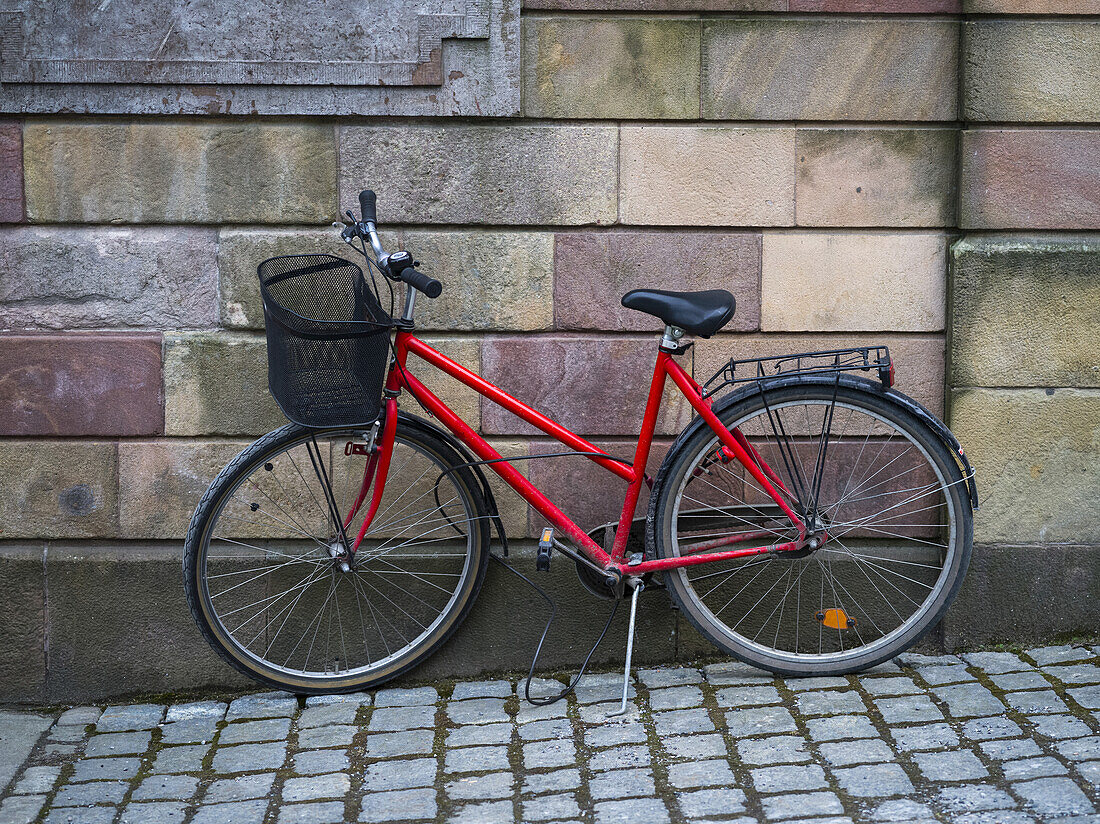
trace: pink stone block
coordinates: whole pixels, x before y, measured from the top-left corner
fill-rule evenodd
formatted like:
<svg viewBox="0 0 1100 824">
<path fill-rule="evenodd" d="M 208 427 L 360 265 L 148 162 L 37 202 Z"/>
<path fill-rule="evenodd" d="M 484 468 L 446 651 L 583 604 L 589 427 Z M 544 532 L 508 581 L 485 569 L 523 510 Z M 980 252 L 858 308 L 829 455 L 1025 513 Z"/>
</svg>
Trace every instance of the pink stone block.
<svg viewBox="0 0 1100 824">
<path fill-rule="evenodd" d="M 162 434 L 164 426 L 161 345 L 160 334 L 0 335 L 0 435 L 122 436 Z"/>
<path fill-rule="evenodd" d="M 576 232 L 556 234 L 554 247 L 555 323 L 559 329 L 660 332 L 662 322 L 649 315 L 621 307 L 620 300 L 630 289 L 643 288 L 682 290 L 726 289 L 736 297 L 737 310 L 726 331 L 746 331 L 759 329 L 761 238 L 760 233 L 700 232 L 637 232 Z"/>
</svg>

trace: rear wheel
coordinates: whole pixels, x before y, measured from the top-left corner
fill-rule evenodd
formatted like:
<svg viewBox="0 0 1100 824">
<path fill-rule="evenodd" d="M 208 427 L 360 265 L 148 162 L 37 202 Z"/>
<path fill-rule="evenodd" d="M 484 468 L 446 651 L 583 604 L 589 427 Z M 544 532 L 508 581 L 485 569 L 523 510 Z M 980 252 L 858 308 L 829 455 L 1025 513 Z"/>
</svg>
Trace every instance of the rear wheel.
<svg viewBox="0 0 1100 824">
<path fill-rule="evenodd" d="M 445 441 L 404 420 L 399 420 L 385 492 L 371 527 L 350 566 L 341 565 L 344 537 L 353 542 L 369 506 L 369 493 L 348 523 L 363 490 L 367 433 L 362 427 L 317 431 L 290 424 L 253 443 L 226 467 L 205 494 L 190 525 L 184 556 L 185 591 L 192 614 L 209 643 L 234 667 L 259 681 L 299 693 L 343 692 L 380 684 L 415 665 L 442 644 L 459 625 L 480 589 L 488 561 L 489 525 L 480 489 L 468 467 L 447 472 L 464 461 Z M 339 519 L 333 516 L 325 485 L 330 488 Z"/>
<path fill-rule="evenodd" d="M 951 453 L 928 427 L 884 396 L 843 386 L 801 384 L 738 397 L 715 412 L 731 432 L 736 426 L 788 490 L 790 507 L 826 537 L 820 548 L 705 563 L 664 573 L 672 597 L 693 624 L 716 645 L 748 663 L 785 675 L 838 674 L 862 669 L 891 658 L 914 643 L 938 621 L 961 586 L 972 545 L 972 512 L 964 481 Z M 669 457 L 653 501 L 655 551 L 662 559 L 798 540 L 798 531 L 740 463 L 722 454 L 718 438 L 705 426 Z"/>
</svg>

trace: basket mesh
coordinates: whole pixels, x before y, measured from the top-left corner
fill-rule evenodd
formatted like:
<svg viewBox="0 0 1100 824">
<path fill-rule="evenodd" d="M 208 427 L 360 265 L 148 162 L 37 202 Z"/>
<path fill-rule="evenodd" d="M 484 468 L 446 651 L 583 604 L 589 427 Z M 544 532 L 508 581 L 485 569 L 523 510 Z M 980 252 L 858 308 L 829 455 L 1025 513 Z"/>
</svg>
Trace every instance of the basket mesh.
<svg viewBox="0 0 1100 824">
<path fill-rule="evenodd" d="M 382 308 L 357 265 L 326 253 L 273 257 L 260 264 L 258 270 L 266 324 L 269 388 L 280 408 L 291 421 L 310 427 L 370 424 L 378 417 L 389 354 L 389 333 L 394 321 Z"/>
</svg>

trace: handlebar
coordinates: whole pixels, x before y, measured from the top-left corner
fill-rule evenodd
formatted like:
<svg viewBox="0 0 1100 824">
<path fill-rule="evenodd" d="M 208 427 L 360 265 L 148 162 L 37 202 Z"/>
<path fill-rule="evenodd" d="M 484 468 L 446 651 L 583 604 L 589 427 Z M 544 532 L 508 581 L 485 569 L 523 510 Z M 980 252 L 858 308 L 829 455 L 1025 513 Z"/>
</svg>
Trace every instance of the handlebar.
<svg viewBox="0 0 1100 824">
<path fill-rule="evenodd" d="M 362 190 L 359 195 L 362 219 L 357 223 L 350 211 L 345 214 L 352 220 L 333 225 L 342 228 L 342 236 L 347 243 L 351 244 L 353 238 L 358 237 L 369 240 L 375 255 L 378 266 L 391 278 L 405 283 L 410 287 L 425 294 L 429 298 L 437 298 L 443 292 L 441 282 L 416 270 L 411 266 L 404 266 L 399 272 L 394 272 L 389 260 L 390 256 L 384 251 L 376 229 L 376 193 L 371 190 Z M 411 260 L 406 254 L 404 261 Z M 412 308 L 410 303 L 407 310 Z"/>
</svg>

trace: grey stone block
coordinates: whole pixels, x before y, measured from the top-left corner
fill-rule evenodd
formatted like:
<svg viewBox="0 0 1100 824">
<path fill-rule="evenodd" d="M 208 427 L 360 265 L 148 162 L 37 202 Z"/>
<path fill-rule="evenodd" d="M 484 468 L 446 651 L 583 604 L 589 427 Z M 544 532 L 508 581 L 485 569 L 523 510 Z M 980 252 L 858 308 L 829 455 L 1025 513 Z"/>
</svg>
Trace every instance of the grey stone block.
<svg viewBox="0 0 1100 824">
<path fill-rule="evenodd" d="M 866 712 L 867 708 L 858 692 L 852 691 L 839 691 L 831 690 L 822 692 L 804 692 L 797 695 L 798 709 L 804 715 L 837 715 Z"/>
<path fill-rule="evenodd" d="M 1065 775 L 1068 771 L 1062 763 L 1053 758 L 1049 757 L 1032 758 L 1016 761 L 1011 761 L 1001 764 L 1005 779 L 1009 781 L 1018 781 L 1044 777 L 1048 777 Z"/>
<path fill-rule="evenodd" d="M 964 653 L 963 657 L 966 661 L 990 674 L 1023 671 L 1032 669 L 1032 665 L 1021 659 L 1017 654 L 1005 652 L 979 651 L 979 652 Z"/>
<path fill-rule="evenodd" d="M 350 746 L 358 728 L 347 725 L 333 725 L 300 730 L 298 738 L 298 746 L 303 749 L 321 749 L 345 747 Z"/>
<path fill-rule="evenodd" d="M 480 681 L 461 682 L 455 686 L 450 699 L 455 701 L 473 698 L 509 698 L 513 693 L 511 682 L 502 680 Z"/>
<path fill-rule="evenodd" d="M 975 740 L 986 740 L 1015 737 L 1023 734 L 1023 730 L 1014 722 L 1007 718 L 981 718 L 968 721 L 963 725 L 963 732 L 966 737 Z"/>
<path fill-rule="evenodd" d="M 410 760 L 381 761 L 370 765 L 366 768 L 363 779 L 363 787 L 365 791 L 376 792 L 434 786 L 439 766 L 434 758 L 418 758 Z"/>
<path fill-rule="evenodd" d="M 1062 741 L 1055 744 L 1055 749 L 1062 755 L 1072 761 L 1092 760 L 1100 757 L 1100 735 Z"/>
<path fill-rule="evenodd" d="M 502 723 L 500 724 L 470 725 L 462 726 L 448 732 L 446 741 L 448 747 L 457 747 L 502 744 L 507 744 L 512 738 L 512 725 Z"/>
<path fill-rule="evenodd" d="M 514 815 L 512 801 L 495 801 L 494 802 L 472 803 L 463 805 L 447 819 L 448 824 L 512 824 Z"/>
<path fill-rule="evenodd" d="M 98 707 L 94 706 L 84 706 L 82 707 L 75 707 L 64 712 L 57 720 L 58 726 L 73 725 L 85 726 L 91 724 L 95 724 L 102 714 L 102 710 Z"/>
<path fill-rule="evenodd" d="M 204 760 L 211 747 L 207 745 L 188 745 L 168 747 L 160 750 L 154 759 L 152 771 L 159 774 L 196 772 L 202 769 Z"/>
<path fill-rule="evenodd" d="M 215 751 L 212 763 L 213 770 L 220 773 L 255 772 L 267 770 L 275 770 L 281 768 L 286 758 L 286 742 L 262 744 L 245 744 L 228 747 L 220 747 Z"/>
<path fill-rule="evenodd" d="M 1056 663 L 1065 663 L 1083 661 L 1093 658 L 1095 654 L 1087 645 L 1067 645 L 1041 647 L 1028 650 L 1024 653 L 1041 667 Z"/>
<path fill-rule="evenodd" d="M 1006 691 L 1041 689 L 1049 689 L 1051 684 L 1039 671 L 1025 671 L 990 675 L 990 680 L 999 688 Z"/>
<path fill-rule="evenodd" d="M 1049 738 L 1061 739 L 1086 736 L 1091 733 L 1091 728 L 1081 720 L 1070 716 L 1054 715 L 1041 715 L 1029 720 L 1037 733 Z"/>
<path fill-rule="evenodd" d="M 1004 791 L 986 784 L 975 784 L 942 789 L 938 796 L 938 803 L 945 811 L 956 815 L 961 813 L 988 810 L 1010 809 L 1016 806 L 1015 801 Z"/>
<path fill-rule="evenodd" d="M 579 771 L 575 768 L 566 768 L 547 773 L 528 775 L 524 782 L 522 791 L 526 794 L 539 794 L 579 789 L 581 781 Z"/>
<path fill-rule="evenodd" d="M 51 791 L 56 783 L 62 767 L 55 765 L 44 765 L 42 766 L 32 766 L 25 769 L 21 777 L 16 783 L 11 793 L 17 795 L 45 794 Z"/>
<path fill-rule="evenodd" d="M 597 801 L 607 799 L 654 796 L 656 791 L 651 770 L 634 768 L 634 769 L 615 770 L 594 775 L 589 782 L 589 791 L 592 798 Z"/>
<path fill-rule="evenodd" d="M 315 707 L 327 706 L 335 704 L 343 704 L 355 706 L 370 706 L 373 701 L 371 694 L 364 692 L 358 692 L 354 693 L 315 695 L 306 697 L 306 706 L 310 708 Z"/>
<path fill-rule="evenodd" d="M 876 807 L 872 815 L 874 821 L 911 821 L 919 819 L 930 819 L 934 817 L 934 813 L 928 806 L 909 799 L 899 799 L 884 802 Z"/>
<path fill-rule="evenodd" d="M 64 785 L 57 793 L 52 801 L 53 807 L 82 806 L 100 804 L 112 804 L 116 805 L 121 803 L 128 789 L 127 784 L 120 781 L 99 781 L 87 783 Z"/>
<path fill-rule="evenodd" d="M 224 718 L 227 710 L 227 704 L 220 701 L 200 701 L 170 705 L 167 710 L 164 723 L 169 723 L 194 720 L 198 719 L 219 721 Z"/>
<path fill-rule="evenodd" d="M 281 807 L 279 811 L 278 824 L 342 824 L 345 820 L 345 801 L 329 801 L 292 804 Z"/>
<path fill-rule="evenodd" d="M 788 679 L 787 686 L 794 692 L 801 692 L 821 690 L 846 688 L 851 685 L 847 678 L 836 676 L 814 676 L 816 677 L 794 678 Z"/>
<path fill-rule="evenodd" d="M 894 739 L 899 750 L 906 751 L 931 750 L 958 746 L 959 738 L 955 731 L 945 723 L 938 723 L 919 726 L 891 729 L 890 734 Z"/>
<path fill-rule="evenodd" d="M 529 770 L 543 768 L 564 767 L 573 765 L 576 760 L 576 751 L 575 746 L 571 740 L 560 740 L 556 741 L 542 741 L 523 744 L 523 759 L 525 767 Z M 499 768 L 507 770 L 507 765 Z"/>
<path fill-rule="evenodd" d="M 636 799 L 605 801 L 595 804 L 595 824 L 632 824 L 639 821 L 645 821 L 649 824 L 667 824 L 670 820 L 668 811 L 663 802 L 658 799 Z"/>
<path fill-rule="evenodd" d="M 876 701 L 875 705 L 880 712 L 885 722 L 890 725 L 905 723 L 932 721 L 938 721 L 943 719 L 943 714 L 925 694 L 890 698 L 883 698 Z"/>
<path fill-rule="evenodd" d="M 46 801 L 46 794 L 33 795 L 11 796 L 0 800 L 0 820 L 6 824 L 30 824 L 36 820 Z"/>
<path fill-rule="evenodd" d="M 125 807 L 119 820 L 119 824 L 182 824 L 186 816 L 186 805 L 178 802 L 146 802 L 144 803 L 130 803 Z"/>
<path fill-rule="evenodd" d="M 131 799 L 136 801 L 155 800 L 186 801 L 194 797 L 198 784 L 198 779 L 194 777 L 181 775 L 170 775 L 168 776 L 151 776 L 144 779 L 131 795 Z"/>
<path fill-rule="evenodd" d="M 378 691 L 373 698 L 376 707 L 399 706 L 418 706 L 433 704 L 439 700 L 439 695 L 435 687 L 419 687 L 415 688 L 389 688 Z"/>
<path fill-rule="evenodd" d="M 851 796 L 858 798 L 884 797 L 909 794 L 914 792 L 914 787 L 902 768 L 896 764 L 884 764 L 882 765 L 868 765 L 834 770 L 833 773 L 840 787 Z"/>
<path fill-rule="evenodd" d="M 974 754 L 968 750 L 950 750 L 943 752 L 915 753 L 913 758 L 927 780 L 937 782 L 969 780 L 987 777 L 988 772 Z"/>
<path fill-rule="evenodd" d="M 768 819 L 805 818 L 809 816 L 825 816 L 842 814 L 845 810 L 838 796 L 828 792 L 814 792 L 775 796 L 763 799 L 764 812 Z"/>
<path fill-rule="evenodd" d="M 514 777 L 510 773 L 502 772 L 477 776 L 467 776 L 448 782 L 445 789 L 447 794 L 451 799 L 462 800 L 484 800 L 510 798 L 513 792 Z"/>
<path fill-rule="evenodd" d="M 572 725 L 569 719 L 549 719 L 520 725 L 518 729 L 520 738 L 525 741 L 548 739 L 568 738 L 572 737 L 573 731 Z"/>
<path fill-rule="evenodd" d="M 241 719 L 284 718 L 292 717 L 297 713 L 298 707 L 297 699 L 285 693 L 262 693 L 253 695 L 244 696 L 233 701 L 229 707 L 225 718 L 230 721 Z"/>
<path fill-rule="evenodd" d="M 166 708 L 160 705 L 140 704 L 136 705 L 112 706 L 106 708 L 96 724 L 96 731 L 102 733 L 135 730 L 147 730 L 157 726 L 163 719 Z"/>
<path fill-rule="evenodd" d="M 840 766 L 869 763 L 881 763 L 894 760 L 894 755 L 889 746 L 882 740 L 859 740 L 847 742 L 823 743 L 818 748 L 821 754 L 831 765 Z"/>
<path fill-rule="evenodd" d="M 374 187 L 387 195 L 378 202 L 381 223 L 420 223 L 556 224 L 565 225 L 615 222 L 617 195 L 617 129 L 604 126 L 480 126 L 399 125 L 395 126 L 347 126 L 340 129 L 341 163 L 340 202 L 353 202 L 364 181 L 360 170 L 370 168 Z"/>
<path fill-rule="evenodd" d="M 1081 706 L 1091 710 L 1100 710 L 1100 685 L 1067 690 L 1069 696 Z"/>
<path fill-rule="evenodd" d="M 527 800 L 523 801 L 523 812 L 525 820 L 536 821 L 571 818 L 576 819 L 581 816 L 581 811 L 573 793 L 566 793 Z"/>
<path fill-rule="evenodd" d="M 444 764 L 444 770 L 449 773 L 482 772 L 497 770 L 508 770 L 510 767 L 507 748 L 501 747 L 486 746 L 466 748 L 448 752 L 445 757 Z M 564 743 L 572 750 L 572 742 L 548 742 L 543 746 L 550 747 Z M 525 760 L 528 747 L 537 747 L 541 744 L 530 744 L 525 746 Z M 553 766 L 553 764 L 529 764 L 529 766 Z"/>
<path fill-rule="evenodd" d="M 217 731 L 219 722 L 213 718 L 196 718 L 188 720 L 161 725 L 161 743 L 168 744 L 207 743 L 212 741 Z"/>
<path fill-rule="evenodd" d="M 709 760 L 670 764 L 668 770 L 668 779 L 670 784 L 677 789 L 687 789 L 699 787 L 724 786 L 736 786 L 737 782 L 727 762 L 723 760 Z"/>
<path fill-rule="evenodd" d="M 918 668 L 917 672 L 927 683 L 933 686 L 971 681 L 976 680 L 964 664 L 953 664 L 955 665 Z"/>
<path fill-rule="evenodd" d="M 436 794 L 434 789 L 415 789 L 388 792 L 368 793 L 363 797 L 359 821 L 366 822 L 412 821 L 435 818 L 437 811 Z"/>
<path fill-rule="evenodd" d="M 264 774 L 244 775 L 231 778 L 216 780 L 209 786 L 203 800 L 205 804 L 213 804 L 260 798 L 267 796 L 272 790 L 275 774 Z"/>
<path fill-rule="evenodd" d="M 741 790 L 735 789 L 721 788 L 723 789 L 703 789 L 681 794 L 679 798 L 681 808 L 686 816 L 690 818 L 701 818 L 705 816 L 726 815 L 732 812 L 740 812 L 744 810 L 745 795 Z"/>
<path fill-rule="evenodd" d="M 1027 758 L 1042 755 L 1043 751 L 1032 739 L 1001 739 L 980 743 L 980 748 L 989 758 L 1000 761 L 1005 761 L 1013 759 Z"/>
<path fill-rule="evenodd" d="M 854 738 L 878 738 L 878 733 L 866 716 L 858 716 L 851 715 L 808 719 L 806 723 L 811 739 L 817 741 L 827 741 Z"/>
<path fill-rule="evenodd" d="M 286 738 L 289 732 L 290 722 L 289 718 L 274 718 L 255 721 L 230 723 L 222 729 L 218 740 L 219 746 L 229 744 L 270 741 L 282 740 Z"/>
<path fill-rule="evenodd" d="M 738 661 L 730 661 L 716 664 L 710 664 L 703 667 L 704 674 L 707 681 L 713 685 L 718 686 L 736 684 L 765 683 L 773 680 L 774 676 L 766 671 Z"/>
<path fill-rule="evenodd" d="M 1044 816 L 1087 815 L 1096 811 L 1092 803 L 1081 789 L 1070 778 L 1045 778 L 1036 780 L 1013 784 L 1012 791 L 1021 797 L 1030 808 Z"/>
<path fill-rule="evenodd" d="M 733 707 L 754 706 L 781 703 L 781 698 L 775 687 L 768 685 L 729 687 L 717 690 L 714 696 L 719 707 Z"/>
<path fill-rule="evenodd" d="M 483 698 L 449 703 L 446 708 L 447 715 L 455 724 L 473 724 L 506 722 L 511 719 L 505 709 L 504 700 L 496 698 Z"/>
<path fill-rule="evenodd" d="M 415 730 L 405 732 L 368 735 L 365 753 L 369 758 L 386 758 L 405 755 L 426 755 L 431 753 L 434 745 L 434 733 L 429 730 Z"/>
<path fill-rule="evenodd" d="M 325 799 L 342 798 L 349 793 L 351 784 L 349 776 L 341 772 L 331 774 L 311 776 L 307 778 L 290 778 L 285 781 L 282 790 L 282 799 L 286 802 L 311 801 Z"/>
<path fill-rule="evenodd" d="M 144 731 L 113 733 L 94 735 L 89 739 L 84 754 L 88 757 L 143 753 L 148 747 L 151 740 L 151 732 Z"/>
<path fill-rule="evenodd" d="M 727 713 L 726 718 L 727 727 L 731 735 L 737 738 L 773 733 L 795 732 L 796 728 L 793 718 L 787 710 L 781 707 L 774 708 L 756 708 L 735 710 Z"/>
<path fill-rule="evenodd" d="M 69 780 L 74 783 L 90 781 L 123 780 L 128 780 L 137 775 L 141 765 L 141 760 L 137 758 L 96 758 L 94 759 L 84 759 L 76 763 L 73 774 Z"/>
<path fill-rule="evenodd" d="M 738 741 L 736 746 L 741 759 L 746 763 L 751 765 L 762 764 L 780 764 L 801 763 L 812 760 L 810 754 L 806 751 L 804 738 L 796 736 L 781 736 L 754 740 L 748 740 Z"/>
<path fill-rule="evenodd" d="M 653 717 L 657 735 L 663 737 L 674 735 L 715 731 L 715 726 L 707 711 L 702 708 L 691 709 L 677 710 L 660 713 L 654 713 Z"/>
<path fill-rule="evenodd" d="M 432 705 L 424 706 L 384 708 L 377 708 L 372 712 L 368 727 L 369 732 L 390 732 L 421 728 L 429 728 L 435 725 L 436 708 Z"/>
<path fill-rule="evenodd" d="M 650 766 L 652 760 L 650 752 L 647 747 L 639 746 L 624 746 L 624 747 L 601 750 L 591 755 L 589 759 L 589 768 L 594 773 L 618 769 Z"/>
<path fill-rule="evenodd" d="M 784 765 L 761 768 L 752 770 L 752 779 L 757 791 L 764 794 L 785 793 L 802 790 L 824 789 L 826 785 L 824 773 L 821 767 L 815 764 L 807 765 Z"/>
<path fill-rule="evenodd" d="M 979 683 L 948 686 L 934 687 L 933 691 L 938 698 L 946 703 L 952 716 L 957 717 L 1001 715 L 1004 711 L 1005 707 L 996 697 Z"/>
<path fill-rule="evenodd" d="M 703 674 L 698 670 L 693 668 L 679 667 L 661 667 L 663 668 L 645 669 L 638 671 L 638 678 L 645 686 L 652 690 L 687 685 L 700 684 L 703 680 Z"/>
<path fill-rule="evenodd" d="M 872 696 L 892 696 L 921 693 L 922 688 L 916 685 L 910 678 L 904 677 L 888 678 L 860 678 L 860 686 Z"/>
<path fill-rule="evenodd" d="M 240 801 L 222 804 L 204 805 L 197 809 L 189 824 L 222 824 L 231 821 L 235 824 L 262 824 L 269 804 L 268 799 L 255 799 L 257 800 Z"/>
<path fill-rule="evenodd" d="M 1047 675 L 1053 677 L 1064 684 L 1070 685 L 1093 684 L 1100 683 L 1100 666 L 1087 663 L 1064 666 L 1047 666 L 1042 669 Z"/>
<path fill-rule="evenodd" d="M 301 775 L 313 775 L 331 772 L 346 771 L 350 768 L 347 754 L 338 750 L 312 750 L 293 754 L 294 771 Z"/>
<path fill-rule="evenodd" d="M 1030 715 L 1066 713 L 1070 710 L 1052 689 L 1021 692 L 1010 692 L 1005 694 L 1004 699 L 1008 704 L 1019 712 Z"/>
<path fill-rule="evenodd" d="M 649 704 L 652 711 L 683 709 L 700 706 L 703 702 L 703 692 L 697 687 L 689 685 L 650 690 Z"/>
<path fill-rule="evenodd" d="M 673 758 L 699 759 L 728 756 L 726 745 L 721 735 L 715 734 L 707 734 L 706 735 L 672 736 L 661 741 L 668 755 Z"/>
<path fill-rule="evenodd" d="M 112 824 L 117 813 L 117 808 L 111 807 L 80 808 L 76 807 L 58 807 L 54 806 L 47 814 L 43 820 L 43 824 L 73 824 L 78 820 L 83 824 Z"/>
</svg>

